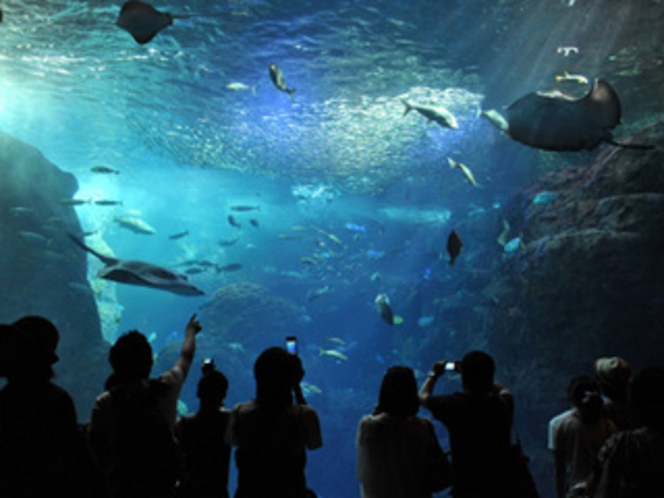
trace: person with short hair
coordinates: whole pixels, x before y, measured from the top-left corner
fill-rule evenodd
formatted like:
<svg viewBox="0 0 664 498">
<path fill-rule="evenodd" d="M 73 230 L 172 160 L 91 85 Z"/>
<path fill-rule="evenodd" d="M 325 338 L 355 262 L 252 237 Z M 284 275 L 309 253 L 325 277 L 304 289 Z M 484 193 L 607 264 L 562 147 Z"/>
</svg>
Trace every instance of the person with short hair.
<svg viewBox="0 0 664 498">
<path fill-rule="evenodd" d="M 445 360 L 434 363 L 420 390 L 420 402 L 448 429 L 451 451 L 451 460 L 453 472 L 452 495 L 456 498 L 511 498 L 514 485 L 513 461 L 511 449 L 511 431 L 514 409 L 514 401 L 510 391 L 494 381 L 495 363 L 492 357 L 483 351 L 471 351 L 454 367 L 461 375 L 462 391 L 444 395 L 432 395 L 436 382 L 445 372 L 449 362 Z"/>
<path fill-rule="evenodd" d="M 201 327 L 194 314 L 187 323 L 180 354 L 173 367 L 156 379 L 149 379 L 153 364 L 152 348 L 144 335 L 137 331 L 132 331 L 120 336 L 109 352 L 109 360 L 114 371 L 106 382 L 105 391 L 95 401 L 88 431 L 89 444 L 106 478 L 111 498 L 169 498 L 175 496 L 178 473 L 180 467 L 179 450 L 174 435 L 178 399 L 195 354 L 196 336 L 200 331 Z"/>
<path fill-rule="evenodd" d="M 0 497 L 31 498 L 39 496 L 62 496 L 75 497 L 84 496 L 80 470 L 85 457 L 84 443 L 78 431 L 77 417 L 73 401 L 69 393 L 52 382 L 54 375 L 53 366 L 59 359 L 56 352 L 60 336 L 58 329 L 51 321 L 41 316 L 33 315 L 23 317 L 12 324 L 0 326 L 0 344 L 2 348 L 0 360 L 0 376 L 6 377 L 8 382 L 0 392 L 0 483 Z"/>
<path fill-rule="evenodd" d="M 589 496 L 594 466 L 598 451 L 609 436 L 616 432 L 616 428 L 612 421 L 601 412 L 603 404 L 598 383 L 587 376 L 578 376 L 569 381 L 568 396 L 571 408 L 552 418 L 549 423 L 549 435 L 548 446 L 554 456 L 556 491 L 558 498 L 581 498 Z"/>
</svg>

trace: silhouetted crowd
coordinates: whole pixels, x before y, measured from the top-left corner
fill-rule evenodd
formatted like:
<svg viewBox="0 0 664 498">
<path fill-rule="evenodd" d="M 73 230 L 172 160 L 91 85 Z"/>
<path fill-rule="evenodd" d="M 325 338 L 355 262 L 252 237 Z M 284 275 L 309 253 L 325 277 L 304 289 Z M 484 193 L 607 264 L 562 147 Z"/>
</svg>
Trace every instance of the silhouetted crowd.
<svg viewBox="0 0 664 498">
<path fill-rule="evenodd" d="M 27 316 L 10 325 L 0 325 L 0 376 L 7 380 L 0 393 L 0 498 L 68 497 L 77 498 L 227 498 L 232 446 L 238 473 L 235 498 L 312 498 L 317 495 L 308 487 L 305 475 L 307 452 L 323 446 L 318 413 L 307 404 L 300 386 L 305 373 L 299 356 L 279 347 L 267 348 L 254 363 L 256 397 L 229 410 L 223 407 L 229 382 L 211 359 L 204 360 L 196 394 L 201 402 L 197 413 L 177 418 L 178 399 L 194 359 L 200 324 L 194 314 L 187 323 L 180 354 L 170 369 L 152 379 L 153 353 L 149 340 L 137 330 L 122 334 L 108 352 L 112 372 L 95 402 L 88 423 L 79 425 L 71 396 L 52 381 L 60 334 L 54 324 L 40 316 Z M 513 425 L 515 407 L 512 392 L 494 380 L 496 366 L 492 357 L 481 351 L 471 351 L 459 362 L 440 361 L 433 364 L 419 391 L 413 369 L 405 366 L 391 366 L 384 375 L 374 411 L 360 420 L 356 440 L 358 478 L 362 498 L 431 498 L 435 492 L 450 488 L 453 498 L 536 498 L 538 494 Z M 664 367 L 648 367 L 633 377 L 630 366 L 623 358 L 599 358 L 595 363 L 595 378 L 584 376 L 572 379 L 567 393 L 571 408 L 550 420 L 548 446 L 553 453 L 557 498 L 661 498 L 664 494 Z M 434 395 L 436 383 L 448 373 L 461 377 L 462 390 L 449 394 Z M 417 416 L 421 406 L 448 430 L 450 449 L 443 451 L 431 420 Z"/>
</svg>

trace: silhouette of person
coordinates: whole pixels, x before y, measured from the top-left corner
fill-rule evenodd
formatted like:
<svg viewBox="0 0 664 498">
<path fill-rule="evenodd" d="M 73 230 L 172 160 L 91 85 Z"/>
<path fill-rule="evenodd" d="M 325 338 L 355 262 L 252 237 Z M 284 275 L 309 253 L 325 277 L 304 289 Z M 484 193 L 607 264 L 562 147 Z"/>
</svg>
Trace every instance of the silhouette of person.
<svg viewBox="0 0 664 498">
<path fill-rule="evenodd" d="M 229 384 L 226 376 L 215 367 L 213 360 L 204 360 L 202 367 L 203 374 L 197 386 L 197 397 L 201 400 L 198 412 L 180 419 L 176 427 L 184 459 L 184 470 L 179 496 L 183 498 L 228 498 L 228 482 L 231 448 L 224 440 L 230 414 L 223 406 Z"/>
<path fill-rule="evenodd" d="M 556 488 L 558 498 L 589 496 L 589 489 L 592 479 L 595 461 L 599 450 L 608 437 L 616 431 L 616 427 L 611 420 L 602 414 L 603 404 L 598 383 L 589 377 L 581 376 L 571 380 L 568 390 L 568 398 L 572 407 L 549 421 L 549 449 L 553 452 L 555 469 Z"/>
<path fill-rule="evenodd" d="M 11 325 L 3 325 L 0 330 L 2 349 L 0 364 L 0 374 L 7 378 L 7 383 L 0 392 L 0 496 L 6 497 L 66 496 L 77 497 L 83 492 L 78 483 L 78 472 L 84 450 L 83 442 L 78 431 L 76 412 L 71 396 L 63 389 L 51 382 L 54 375 L 52 365 L 59 361 L 56 352 L 60 333 L 52 322 L 40 316 L 25 316 Z"/>
<path fill-rule="evenodd" d="M 664 368 L 652 366 L 646 368 L 633 379 L 630 389 L 630 399 L 634 413 L 642 425 L 638 428 L 620 432 L 610 437 L 598 453 L 599 469 L 598 482 L 593 498 L 660 498 L 664 488 Z"/>
<path fill-rule="evenodd" d="M 152 348 L 144 335 L 137 331 L 132 331 L 122 335 L 110 350 L 109 361 L 114 371 L 106 382 L 106 391 L 97 398 L 93 408 L 88 432 L 90 446 L 106 478 L 111 498 L 135 498 L 142 497 L 168 498 L 175 495 L 176 485 L 180 464 L 178 447 L 174 437 L 178 397 L 194 357 L 196 344 L 196 337 L 201 327 L 194 314 L 186 325 L 185 335 L 180 354 L 173 367 L 156 379 L 149 379 L 153 363 Z"/>
<path fill-rule="evenodd" d="M 631 368 L 628 362 L 622 358 L 618 357 L 598 358 L 594 363 L 595 375 L 600 387 L 604 400 L 603 413 L 613 421 L 618 430 L 626 430 L 634 427 L 634 419 L 632 413 L 631 406 L 628 399 L 628 391 L 631 378 Z"/>
<path fill-rule="evenodd" d="M 393 366 L 388 369 L 382 381 L 377 405 L 372 414 L 362 418 L 359 424 L 356 443 L 357 455 L 357 474 L 361 484 L 361 498 L 432 498 L 432 471 L 441 474 L 449 473 L 449 469 L 430 420 L 417 417 L 419 406 L 417 383 L 412 369 L 404 366 Z"/>
<path fill-rule="evenodd" d="M 494 498 L 512 498 L 512 490 L 514 485 L 513 460 L 510 441 L 514 407 L 513 397 L 508 389 L 494 381 L 495 364 L 492 357 L 481 351 L 470 351 L 455 368 L 460 371 L 463 391 L 445 395 L 432 395 L 436 382 L 445 372 L 447 361 L 440 361 L 434 364 L 420 391 L 420 401 L 425 408 L 429 409 L 434 417 L 445 425 L 449 434 L 453 472 L 452 495 L 456 498 L 484 498 L 490 496 Z"/>
<path fill-rule="evenodd" d="M 254 365 L 254 374 L 256 382 L 256 396 L 253 400 L 238 404 L 232 410 L 226 437 L 227 442 L 237 447 L 235 455 L 238 472 L 238 483 L 235 498 L 264 498 L 270 496 L 285 498 L 304 498 L 313 495 L 307 488 L 305 475 L 306 449 L 312 450 L 323 446 L 318 415 L 314 409 L 305 404 L 299 385 L 304 375 L 300 358 L 282 348 L 273 347 L 265 350 L 258 357 Z M 299 401 L 298 405 L 293 403 L 293 394 Z"/>
</svg>

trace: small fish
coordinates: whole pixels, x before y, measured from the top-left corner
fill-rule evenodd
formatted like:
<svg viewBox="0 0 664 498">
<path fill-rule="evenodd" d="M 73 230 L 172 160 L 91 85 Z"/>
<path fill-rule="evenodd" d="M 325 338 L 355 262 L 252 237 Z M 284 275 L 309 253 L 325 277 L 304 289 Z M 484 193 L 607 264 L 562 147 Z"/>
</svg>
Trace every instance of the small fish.
<svg viewBox="0 0 664 498">
<path fill-rule="evenodd" d="M 454 129 L 458 129 L 458 124 L 454 115 L 446 109 L 442 107 L 432 107 L 414 104 L 409 103 L 406 99 L 402 99 L 402 103 L 404 104 L 405 108 L 403 116 L 406 116 L 411 110 L 415 110 L 430 121 L 433 121 L 444 127 Z"/>
<path fill-rule="evenodd" d="M 103 199 L 101 200 L 97 200 L 93 201 L 95 205 L 104 206 L 116 206 L 121 205 L 124 203 L 121 201 L 111 200 L 107 200 Z"/>
<path fill-rule="evenodd" d="M 216 266 L 217 273 L 218 272 L 232 272 L 237 271 L 243 268 L 243 265 L 239 263 L 229 263 L 231 264 L 224 265 L 220 267 L 221 266 Z"/>
<path fill-rule="evenodd" d="M 320 288 L 314 289 L 309 290 L 307 293 L 306 298 L 308 302 L 310 302 L 326 294 L 330 293 L 330 287 L 326 285 L 326 286 Z"/>
<path fill-rule="evenodd" d="M 540 191 L 533 199 L 533 204 L 544 205 L 552 203 L 557 200 L 560 194 L 558 192 L 550 191 Z"/>
<path fill-rule="evenodd" d="M 35 211 L 33 208 L 20 206 L 17 206 L 9 208 L 9 211 L 12 215 L 16 216 L 20 216 L 27 215 L 35 213 Z"/>
<path fill-rule="evenodd" d="M 27 231 L 19 231 L 18 234 L 24 241 L 31 243 L 35 243 L 49 245 L 50 243 L 50 239 L 43 235 L 35 232 Z"/>
<path fill-rule="evenodd" d="M 168 236 L 168 238 L 172 240 L 176 240 L 182 238 L 190 234 L 189 230 L 184 230 L 186 231 L 179 232 Z"/>
<path fill-rule="evenodd" d="M 249 221 L 250 225 L 251 225 L 256 228 L 259 228 L 260 225 L 258 220 L 254 219 L 250 219 Z"/>
<path fill-rule="evenodd" d="M 102 165 L 98 166 L 94 166 L 90 168 L 90 171 L 101 174 L 120 174 L 120 171 L 116 169 L 107 166 L 103 166 Z"/>
<path fill-rule="evenodd" d="M 117 216 L 113 219 L 118 225 L 131 231 L 138 234 L 142 234 L 151 235 L 157 232 L 156 230 L 144 221 L 138 218 L 131 217 L 125 216 Z"/>
<path fill-rule="evenodd" d="M 240 237 L 235 237 L 237 238 L 227 239 L 222 239 L 219 241 L 219 245 L 223 247 L 228 247 L 236 244 L 240 239 Z"/>
<path fill-rule="evenodd" d="M 195 267 L 191 267 L 186 270 L 185 269 L 185 274 L 192 275 L 199 274 L 205 271 L 203 268 Z"/>
<path fill-rule="evenodd" d="M 461 170 L 464 175 L 472 186 L 477 186 L 476 181 L 472 172 L 467 166 L 448 157 L 447 159 L 451 169 L 457 168 Z"/>
<path fill-rule="evenodd" d="M 434 323 L 436 317 L 428 315 L 430 316 L 422 316 L 418 319 L 417 323 L 419 327 L 424 328 L 428 327 Z"/>
<path fill-rule="evenodd" d="M 514 254 L 519 251 L 525 249 L 525 245 L 522 239 L 522 233 L 520 235 L 512 239 L 505 243 L 504 248 L 504 252 L 508 254 Z"/>
<path fill-rule="evenodd" d="M 322 389 L 321 389 L 317 386 L 306 382 L 302 382 L 301 387 L 303 391 L 306 395 L 319 395 L 323 393 Z"/>
<path fill-rule="evenodd" d="M 234 227 L 240 229 L 241 227 L 241 223 L 240 223 L 236 220 L 234 216 L 230 215 L 227 218 L 229 224 Z"/>
<path fill-rule="evenodd" d="M 378 306 L 381 317 L 384 321 L 390 325 L 398 325 L 403 323 L 403 318 L 394 314 L 391 307 L 389 298 L 386 294 L 382 293 L 375 298 L 375 302 Z"/>
<path fill-rule="evenodd" d="M 447 242 L 446 249 L 450 257 L 449 264 L 450 266 L 454 265 L 456 258 L 460 255 L 463 243 L 461 238 L 456 230 L 452 230 L 448 237 Z"/>
<path fill-rule="evenodd" d="M 487 110 L 481 110 L 479 114 L 484 117 L 495 127 L 503 133 L 507 132 L 509 125 L 507 121 L 497 110 L 493 109 Z"/>
<path fill-rule="evenodd" d="M 260 210 L 260 206 L 258 205 L 234 205 L 229 208 L 233 211 L 240 212 L 246 212 L 256 210 Z"/>
<path fill-rule="evenodd" d="M 321 347 L 319 347 L 319 356 L 329 356 L 336 359 L 343 361 L 347 361 L 348 357 L 343 353 L 339 351 L 332 349 L 325 349 Z"/>
<path fill-rule="evenodd" d="M 275 64 L 271 64 L 269 67 L 269 74 L 272 81 L 275 87 L 279 90 L 288 94 L 291 100 L 294 101 L 293 95 L 296 90 L 295 88 L 288 88 L 283 74 L 280 68 Z"/>
<path fill-rule="evenodd" d="M 246 91 L 251 90 L 253 94 L 254 93 L 256 92 L 256 85 L 252 86 L 249 86 L 240 82 L 233 82 L 226 85 L 226 89 L 233 91 Z"/>
<path fill-rule="evenodd" d="M 317 265 L 317 261 L 313 258 L 309 257 L 301 257 L 300 260 L 300 262 L 304 264 L 313 266 Z"/>
<path fill-rule="evenodd" d="M 575 82 L 581 84 L 588 84 L 589 80 L 585 76 L 577 74 L 571 74 L 566 71 L 565 70 L 564 75 L 556 75 L 555 78 L 556 82 Z"/>
<path fill-rule="evenodd" d="M 335 343 L 341 346 L 345 346 L 346 344 L 346 343 L 343 339 L 336 337 L 326 337 L 326 340 L 330 342 Z"/>
<path fill-rule="evenodd" d="M 503 229 L 499 235 L 497 239 L 498 244 L 504 247 L 508 239 L 507 238 L 509 235 L 511 228 L 509 223 L 507 220 L 503 219 Z"/>
<path fill-rule="evenodd" d="M 346 223 L 345 222 L 344 228 L 349 231 L 359 233 L 364 233 L 366 232 L 366 228 L 365 226 L 350 222 Z"/>
<path fill-rule="evenodd" d="M 88 200 L 72 198 L 66 198 L 64 199 L 60 199 L 60 204 L 71 206 L 78 206 L 84 204 L 90 203 L 92 201 Z"/>
</svg>

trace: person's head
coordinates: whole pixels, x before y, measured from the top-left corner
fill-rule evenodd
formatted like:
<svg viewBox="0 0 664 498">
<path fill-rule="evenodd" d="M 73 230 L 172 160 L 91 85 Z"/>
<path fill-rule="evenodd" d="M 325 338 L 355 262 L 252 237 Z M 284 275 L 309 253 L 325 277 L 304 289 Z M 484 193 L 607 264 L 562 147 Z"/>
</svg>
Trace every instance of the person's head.
<svg viewBox="0 0 664 498">
<path fill-rule="evenodd" d="M 630 401 L 634 411 L 638 418 L 648 427 L 660 430 L 664 430 L 664 367 L 652 367 L 646 368 L 634 377 L 630 387 Z"/>
<path fill-rule="evenodd" d="M 117 382 L 125 382 L 140 379 L 145 379 L 149 377 L 153 364 L 153 352 L 151 346 L 145 336 L 138 331 L 134 330 L 126 333 L 120 336 L 110 350 L 109 357 L 109 362 L 113 370 L 113 375 Z"/>
<path fill-rule="evenodd" d="M 59 361 L 56 351 L 59 341 L 59 331 L 52 322 L 42 316 L 30 315 L 21 318 L 13 323 L 12 326 L 18 334 L 15 338 L 15 345 L 21 345 L 16 351 L 16 357 L 11 361 L 15 364 L 14 374 L 25 378 L 42 379 L 50 379 L 54 376 L 52 365 Z"/>
<path fill-rule="evenodd" d="M 596 377 L 600 385 L 602 392 L 610 399 L 626 398 L 632 372 L 629 363 L 622 358 L 618 357 L 604 357 L 596 360 L 594 366 Z"/>
<path fill-rule="evenodd" d="M 254 365 L 254 374 L 256 381 L 256 398 L 258 403 L 262 405 L 269 405 L 274 407 L 291 405 L 293 388 L 300 383 L 304 375 L 301 361 L 298 356 L 294 355 L 279 347 L 272 347 L 263 351 L 258 357 Z"/>
<path fill-rule="evenodd" d="M 603 404 L 598 382 L 587 376 L 578 376 L 571 380 L 568 387 L 568 398 L 571 405 L 578 410 L 583 421 L 590 424 L 594 424 L 599 420 Z"/>
<path fill-rule="evenodd" d="M 374 410 L 374 414 L 386 413 L 392 416 L 400 418 L 404 418 L 416 415 L 419 409 L 419 403 L 417 385 L 414 373 L 411 368 L 403 366 L 393 366 L 388 369 L 383 378 L 380 389 L 378 403 Z"/>
<path fill-rule="evenodd" d="M 461 361 L 461 376 L 464 389 L 470 393 L 484 395 L 490 392 L 494 383 L 495 363 L 492 357 L 483 351 L 471 351 L 465 355 Z"/>
<path fill-rule="evenodd" d="M 213 366 L 212 368 L 207 368 L 197 385 L 197 396 L 199 399 L 202 407 L 208 407 L 216 409 L 223 405 L 223 401 L 226 396 L 229 384 L 227 377 Z"/>
</svg>

